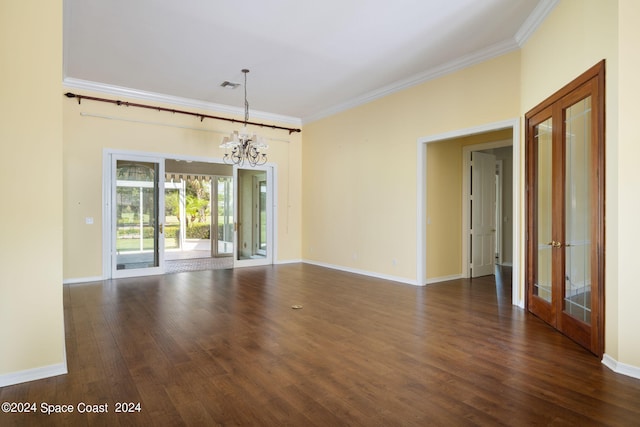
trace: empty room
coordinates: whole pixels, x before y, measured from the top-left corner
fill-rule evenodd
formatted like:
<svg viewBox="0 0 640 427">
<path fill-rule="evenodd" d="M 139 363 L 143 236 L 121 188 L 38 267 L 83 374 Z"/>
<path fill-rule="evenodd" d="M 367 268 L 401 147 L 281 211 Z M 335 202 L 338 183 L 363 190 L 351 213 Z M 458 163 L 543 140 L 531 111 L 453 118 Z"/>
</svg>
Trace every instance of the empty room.
<svg viewBox="0 0 640 427">
<path fill-rule="evenodd" d="M 640 314 L 634 247 L 640 236 L 638 209 L 640 138 L 635 130 L 640 64 L 637 53 L 640 7 L 635 0 L 350 1 L 138 1 L 26 0 L 1 3 L 2 52 L 1 117 L 3 203 L 0 278 L 0 425 L 318 425 L 594 425 L 631 426 L 640 420 Z"/>
</svg>

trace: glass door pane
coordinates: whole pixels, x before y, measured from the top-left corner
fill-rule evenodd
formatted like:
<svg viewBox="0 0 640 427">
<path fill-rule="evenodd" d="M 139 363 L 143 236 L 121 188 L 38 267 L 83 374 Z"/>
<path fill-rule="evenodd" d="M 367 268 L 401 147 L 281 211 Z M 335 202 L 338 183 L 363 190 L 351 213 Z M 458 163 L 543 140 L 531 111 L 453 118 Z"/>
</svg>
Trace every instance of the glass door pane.
<svg viewBox="0 0 640 427">
<path fill-rule="evenodd" d="M 264 180 L 258 179 L 258 229 L 259 227 L 258 236 L 258 253 L 266 256 L 267 246 L 267 186 L 266 179 Z"/>
<path fill-rule="evenodd" d="M 114 211 L 114 233 L 115 251 L 114 274 L 119 271 L 157 269 L 161 268 L 160 250 L 161 224 L 159 220 L 160 208 L 159 186 L 160 164 L 155 162 L 128 160 L 116 160 L 115 164 Z M 117 276 L 136 275 L 125 273 Z"/>
<path fill-rule="evenodd" d="M 234 225 L 233 218 L 233 207 L 234 203 L 233 196 L 233 178 L 220 176 L 216 178 L 216 186 L 217 220 L 216 224 L 217 228 L 217 255 L 221 256 L 233 254 L 233 229 Z"/>
<path fill-rule="evenodd" d="M 236 225 L 235 242 L 235 255 L 234 266 L 266 265 L 272 263 L 273 255 L 273 235 L 272 226 L 273 208 L 272 167 L 246 169 L 234 168 L 234 175 L 236 187 L 235 208 L 234 212 Z"/>
<path fill-rule="evenodd" d="M 552 201 L 553 197 L 552 186 L 553 153 L 552 138 L 552 119 L 550 118 L 535 127 L 534 133 L 537 155 L 536 168 L 537 188 L 537 262 L 537 273 L 532 293 L 548 302 L 552 301 L 552 255 L 553 251 L 552 230 Z"/>
<path fill-rule="evenodd" d="M 590 217 L 592 210 L 591 190 L 592 172 L 591 143 L 592 139 L 591 130 L 591 98 L 587 97 L 565 110 L 565 118 L 566 139 L 565 148 L 565 277 L 563 295 L 563 312 L 587 324 L 591 322 L 591 225 Z"/>
<path fill-rule="evenodd" d="M 165 239 L 165 250 L 180 250 L 182 247 L 182 237 L 184 232 L 181 225 L 182 219 L 184 218 L 182 202 L 184 198 L 184 192 L 179 183 L 169 182 L 165 182 L 165 227 L 164 231 Z"/>
</svg>

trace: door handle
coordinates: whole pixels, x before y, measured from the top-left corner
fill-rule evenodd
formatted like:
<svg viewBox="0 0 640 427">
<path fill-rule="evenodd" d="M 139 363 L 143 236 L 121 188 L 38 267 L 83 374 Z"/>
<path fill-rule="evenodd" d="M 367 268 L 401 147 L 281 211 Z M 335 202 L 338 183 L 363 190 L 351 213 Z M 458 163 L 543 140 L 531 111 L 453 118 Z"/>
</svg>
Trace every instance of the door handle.
<svg viewBox="0 0 640 427">
<path fill-rule="evenodd" d="M 159 225 L 159 233 L 162 234 L 163 232 L 163 225 L 161 222 Z"/>
<path fill-rule="evenodd" d="M 552 241 L 546 244 L 549 245 L 555 248 L 558 248 L 562 247 L 562 243 L 554 241 Z"/>
</svg>

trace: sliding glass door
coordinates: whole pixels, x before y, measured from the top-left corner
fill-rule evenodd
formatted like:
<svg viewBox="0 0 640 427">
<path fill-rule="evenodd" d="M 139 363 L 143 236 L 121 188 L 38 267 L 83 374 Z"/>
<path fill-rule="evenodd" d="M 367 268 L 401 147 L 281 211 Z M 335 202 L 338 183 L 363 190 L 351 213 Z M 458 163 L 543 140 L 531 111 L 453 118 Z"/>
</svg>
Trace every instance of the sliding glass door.
<svg viewBox="0 0 640 427">
<path fill-rule="evenodd" d="M 109 153 L 105 159 L 105 173 L 104 190 L 109 196 L 105 198 L 104 247 L 104 276 L 116 278 L 160 274 L 165 272 L 165 249 L 169 249 L 169 259 L 178 259 L 175 252 L 188 250 L 188 244 L 194 239 L 187 223 L 188 218 L 192 226 L 202 224 L 209 228 L 199 227 L 207 232 L 207 250 L 212 249 L 209 256 L 232 257 L 234 267 L 265 265 L 272 264 L 275 257 L 274 233 L 275 203 L 274 168 L 268 165 L 254 168 L 243 168 L 226 166 L 228 170 L 208 168 L 205 175 L 194 168 L 202 165 L 190 163 L 182 168 L 192 167 L 193 171 L 185 174 L 186 180 L 178 173 L 170 172 L 171 178 L 167 178 L 165 172 L 165 159 L 160 157 L 121 153 Z M 188 180 L 205 176 L 209 196 L 205 197 L 207 204 L 192 212 L 195 201 L 189 199 Z M 194 216 L 204 216 L 206 221 L 193 221 Z M 232 175 L 223 175 L 226 171 Z"/>
<path fill-rule="evenodd" d="M 234 266 L 260 265 L 271 264 L 273 260 L 273 208 L 274 204 L 272 168 L 268 167 L 248 169 L 243 169 L 236 167 L 234 171 L 234 181 L 236 185 L 236 191 L 234 215 L 235 219 L 235 251 Z"/>
<path fill-rule="evenodd" d="M 212 213 L 215 212 L 214 219 L 213 231 L 212 235 L 217 236 L 212 241 L 215 256 L 233 256 L 234 220 L 233 209 L 234 205 L 233 190 L 233 178 L 225 176 L 218 176 L 213 178 L 215 182 L 212 186 L 215 194 L 212 203 L 216 207 L 212 209 Z"/>
<path fill-rule="evenodd" d="M 164 241 L 163 236 L 164 198 L 160 191 L 161 179 L 164 175 L 164 160 L 149 157 L 112 155 L 111 184 L 111 267 L 112 277 L 125 277 L 163 273 L 163 253 Z"/>
</svg>

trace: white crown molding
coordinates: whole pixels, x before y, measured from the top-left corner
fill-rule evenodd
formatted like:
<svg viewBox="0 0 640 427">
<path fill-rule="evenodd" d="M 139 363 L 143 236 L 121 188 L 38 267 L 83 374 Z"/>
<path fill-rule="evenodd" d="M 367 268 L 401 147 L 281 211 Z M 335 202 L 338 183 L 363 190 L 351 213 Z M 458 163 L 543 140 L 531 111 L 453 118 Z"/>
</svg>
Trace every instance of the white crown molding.
<svg viewBox="0 0 640 427">
<path fill-rule="evenodd" d="M 533 11 L 525 21 L 514 37 L 519 46 L 522 47 L 531 36 L 537 29 L 559 2 L 559 0 L 541 0 Z"/>
<path fill-rule="evenodd" d="M 281 115 L 260 111 L 252 110 L 252 116 L 259 119 L 299 126 L 310 123 L 359 106 L 419 84 L 435 79 L 521 48 L 556 6 L 560 0 L 541 0 L 533 11 L 528 17 L 512 39 L 506 40 L 484 49 L 456 59 L 442 65 L 367 93 L 348 101 L 302 118 Z M 73 78 L 65 77 L 62 84 L 66 87 L 102 93 L 199 109 L 225 114 L 242 115 L 244 110 L 237 107 L 162 94 Z"/>
<path fill-rule="evenodd" d="M 67 77 L 63 78 L 63 87 L 70 89 L 77 89 L 149 101 L 157 102 L 218 113 L 238 115 L 242 116 L 245 112 L 242 108 L 179 97 L 151 92 L 85 80 Z M 299 126 L 303 125 L 301 119 L 294 117 L 274 114 L 255 110 L 251 110 L 252 118 Z"/>
<path fill-rule="evenodd" d="M 410 77 L 380 88 L 348 101 L 303 118 L 302 123 L 307 124 L 370 102 L 387 96 L 408 88 L 440 77 L 513 51 L 518 49 L 519 45 L 513 39 L 500 42 L 481 50 L 477 51 Z"/>
<path fill-rule="evenodd" d="M 519 29 L 514 38 L 497 43 L 482 50 L 475 52 L 408 78 L 370 92 L 346 102 L 329 108 L 309 116 L 303 117 L 302 123 L 307 124 L 356 107 L 405 89 L 443 76 L 513 51 L 520 49 L 559 2 L 559 0 L 541 0 L 534 10 Z"/>
</svg>

